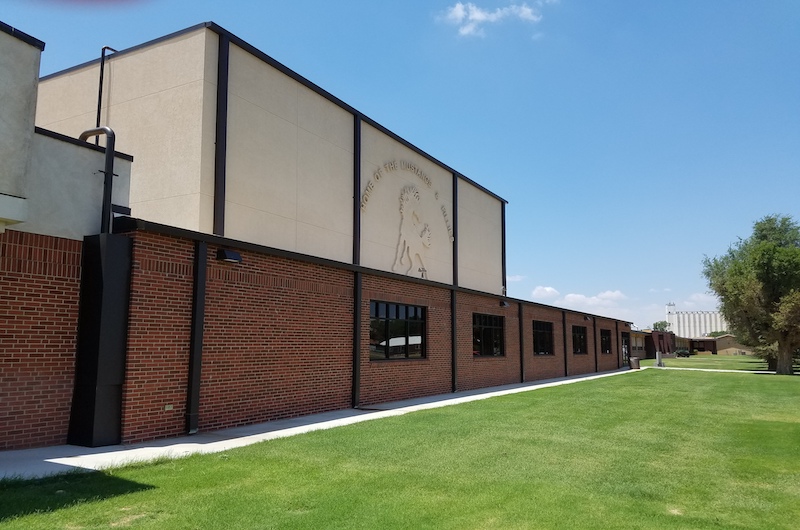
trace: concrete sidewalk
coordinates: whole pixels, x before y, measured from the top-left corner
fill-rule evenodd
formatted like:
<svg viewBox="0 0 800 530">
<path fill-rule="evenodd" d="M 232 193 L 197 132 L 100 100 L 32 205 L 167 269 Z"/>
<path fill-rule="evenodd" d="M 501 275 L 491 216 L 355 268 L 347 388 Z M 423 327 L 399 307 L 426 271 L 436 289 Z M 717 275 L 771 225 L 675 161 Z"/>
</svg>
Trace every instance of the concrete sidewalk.
<svg viewBox="0 0 800 530">
<path fill-rule="evenodd" d="M 626 368 L 620 370 L 473 390 L 375 405 L 366 408 L 341 410 L 198 434 L 134 444 L 90 448 L 67 445 L 21 450 L 0 451 L 0 478 L 36 478 L 76 470 L 95 470 L 162 458 L 178 458 L 197 453 L 214 453 L 263 441 L 403 414 L 415 411 L 452 405 L 498 396 L 623 374 L 632 372 Z"/>
</svg>

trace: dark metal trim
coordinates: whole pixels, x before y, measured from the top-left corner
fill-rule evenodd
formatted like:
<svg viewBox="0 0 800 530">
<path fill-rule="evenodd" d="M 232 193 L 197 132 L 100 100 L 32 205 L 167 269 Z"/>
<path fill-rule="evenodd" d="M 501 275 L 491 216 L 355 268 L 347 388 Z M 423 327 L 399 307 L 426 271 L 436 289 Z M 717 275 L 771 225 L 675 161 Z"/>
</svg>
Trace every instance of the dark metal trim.
<svg viewBox="0 0 800 530">
<path fill-rule="evenodd" d="M 194 273 L 190 339 L 186 413 L 186 430 L 188 434 L 195 434 L 199 428 L 199 413 L 204 327 L 208 252 L 208 244 L 202 241 L 195 241 L 194 250 Z"/>
<path fill-rule="evenodd" d="M 458 392 L 458 338 L 457 315 L 457 290 L 451 290 L 451 302 L 450 306 L 451 310 L 451 388 L 452 392 Z"/>
<path fill-rule="evenodd" d="M 101 117 L 104 81 L 104 73 L 106 58 L 106 51 L 109 50 L 113 52 L 118 51 L 108 46 L 103 46 L 101 50 L 98 91 L 98 98 L 96 114 L 96 123 L 95 127 L 98 128 L 101 126 Z M 99 145 L 99 135 L 95 139 L 95 145 Z"/>
<path fill-rule="evenodd" d="M 362 299 L 363 295 L 362 282 L 362 274 L 359 270 L 354 273 L 354 281 L 353 302 L 354 306 L 353 319 L 353 365 L 352 388 L 352 408 L 357 408 L 360 403 L 361 362 L 361 340 L 362 318 Z"/>
<path fill-rule="evenodd" d="M 215 152 L 214 183 L 213 233 L 217 235 L 224 235 L 226 179 L 228 103 L 229 60 L 230 41 L 227 35 L 219 33 L 219 42 L 217 64 L 218 69 L 217 76 L 216 111 Z"/>
<path fill-rule="evenodd" d="M 502 284 L 503 296 L 507 296 L 507 273 L 506 250 L 506 214 L 505 203 L 501 203 L 502 243 L 501 257 L 502 261 Z"/>
<path fill-rule="evenodd" d="M 35 129 L 35 133 L 60 141 L 91 150 L 102 153 L 105 153 L 105 147 L 97 146 L 69 136 L 36 126 Z M 114 151 L 115 158 L 125 160 L 131 162 L 135 159 L 132 155 L 126 154 L 119 151 Z"/>
<path fill-rule="evenodd" d="M 0 22 L 0 32 L 5 33 L 41 50 L 39 51 L 44 51 L 45 47 L 45 43 L 44 42 L 5 23 Z"/>
<path fill-rule="evenodd" d="M 596 318 L 592 317 L 593 336 L 594 354 L 595 368 L 595 372 L 599 371 L 598 370 L 598 354 L 597 331 L 597 327 Z"/>
<path fill-rule="evenodd" d="M 617 360 L 617 368 L 621 368 L 620 360 L 622 348 L 621 347 L 621 338 L 619 330 L 619 321 L 615 321 L 615 335 L 617 355 L 616 354 Z"/>
<path fill-rule="evenodd" d="M 568 369 L 568 360 L 567 362 L 568 354 L 567 339 L 566 316 L 566 310 L 562 310 L 562 327 L 563 343 L 564 365 L 564 375 L 566 378 L 569 374 Z"/>
<path fill-rule="evenodd" d="M 361 206 L 360 202 L 361 186 L 361 118 L 358 114 L 354 114 L 354 124 L 353 139 L 354 143 L 353 162 L 353 247 L 352 262 L 356 265 L 360 265 L 361 236 Z"/>
<path fill-rule="evenodd" d="M 452 246 L 453 262 L 453 274 L 452 283 L 455 287 L 459 285 L 459 240 L 458 229 L 459 225 L 458 208 L 458 183 L 459 179 L 457 175 L 453 173 L 452 185 L 453 189 L 452 194 L 452 212 L 451 212 L 453 227 L 453 242 Z"/>
<path fill-rule="evenodd" d="M 520 370 L 520 382 L 525 382 L 524 341 L 524 331 L 523 320 L 524 316 L 523 311 L 523 304 L 518 304 L 518 317 L 519 339 Z"/>
<path fill-rule="evenodd" d="M 131 213 L 131 209 L 132 208 L 119 205 L 113 204 L 112 203 L 111 208 L 112 213 L 113 213 L 124 215 L 128 215 L 128 217 Z"/>
</svg>

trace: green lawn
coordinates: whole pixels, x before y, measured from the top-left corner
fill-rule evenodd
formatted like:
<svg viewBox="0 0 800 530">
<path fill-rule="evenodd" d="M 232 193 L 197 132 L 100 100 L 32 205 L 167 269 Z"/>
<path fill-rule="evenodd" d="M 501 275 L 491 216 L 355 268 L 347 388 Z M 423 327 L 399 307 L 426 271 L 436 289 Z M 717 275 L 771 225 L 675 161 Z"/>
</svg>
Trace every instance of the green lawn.
<svg viewBox="0 0 800 530">
<path fill-rule="evenodd" d="M 730 356 L 704 354 L 700 355 L 696 355 L 686 358 L 675 358 L 663 359 L 664 367 L 737 370 L 756 371 L 763 371 L 767 370 L 767 362 L 761 359 L 753 356 Z M 641 366 L 655 366 L 655 359 L 643 359 L 639 361 Z"/>
<path fill-rule="evenodd" d="M 147 528 L 151 529 L 334 528 L 396 528 L 509 529 L 518 528 L 797 529 L 800 511 L 800 377 L 684 371 L 644 370 L 617 376 L 425 411 L 272 441 L 232 451 L 82 475 L 71 475 L 29 482 L 0 482 L 0 527 L 14 529 Z"/>
</svg>

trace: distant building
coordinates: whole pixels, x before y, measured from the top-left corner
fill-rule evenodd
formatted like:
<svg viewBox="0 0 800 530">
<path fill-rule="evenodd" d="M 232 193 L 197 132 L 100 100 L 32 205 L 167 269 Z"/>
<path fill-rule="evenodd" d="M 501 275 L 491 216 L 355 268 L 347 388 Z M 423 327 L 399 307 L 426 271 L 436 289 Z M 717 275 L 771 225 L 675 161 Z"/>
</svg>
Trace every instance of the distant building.
<svg viewBox="0 0 800 530">
<path fill-rule="evenodd" d="M 703 337 L 715 331 L 727 331 L 728 325 L 719 311 L 676 311 L 674 303 L 671 302 L 666 305 L 666 320 L 669 324 L 669 330 L 678 336 L 690 338 Z"/>
</svg>

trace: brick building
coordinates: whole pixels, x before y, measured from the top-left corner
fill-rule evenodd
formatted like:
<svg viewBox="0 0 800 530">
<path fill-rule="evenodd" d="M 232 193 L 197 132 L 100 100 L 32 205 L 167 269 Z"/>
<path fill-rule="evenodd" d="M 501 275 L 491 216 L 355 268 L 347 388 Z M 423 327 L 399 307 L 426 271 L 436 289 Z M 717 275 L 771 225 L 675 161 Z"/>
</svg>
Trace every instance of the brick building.
<svg viewBox="0 0 800 530">
<path fill-rule="evenodd" d="M 41 135 L 92 153 L 88 174 L 102 172 L 105 149 L 67 138 L 100 125 L 115 133 L 116 145 L 107 152 L 124 166 L 122 184 L 114 183 L 114 221 L 107 231 L 95 225 L 106 199 L 97 196 L 93 207 L 79 210 L 93 222 L 69 221 L 73 232 L 63 235 L 37 215 L 12 214 L 22 193 L 0 189 L 0 217 L 9 227 L 0 237 L 0 310 L 0 450 L 66 442 L 92 446 L 139 441 L 420 396 L 620 368 L 630 341 L 630 323 L 505 297 L 505 201 L 217 25 L 206 23 L 36 81 L 41 42 L 2 25 L 3 57 L 29 56 L 23 66 L 0 65 L 10 75 L 23 71 L 30 83 L 17 92 L 34 93 L 34 101 L 20 105 L 22 119 L 12 129 L 0 131 L 0 145 L 22 132 Z M 0 185 L 10 181 L 10 165 L 0 160 Z M 32 161 L 43 155 L 33 149 L 14 148 Z M 105 73 L 98 113 L 96 96 L 101 67 Z M 71 167 L 75 154 L 61 153 L 60 166 Z M 16 180 L 32 179 L 30 171 L 17 169 Z"/>
</svg>

